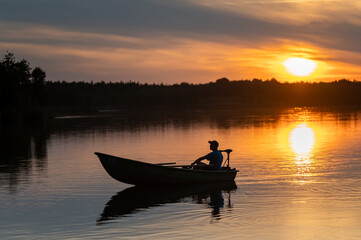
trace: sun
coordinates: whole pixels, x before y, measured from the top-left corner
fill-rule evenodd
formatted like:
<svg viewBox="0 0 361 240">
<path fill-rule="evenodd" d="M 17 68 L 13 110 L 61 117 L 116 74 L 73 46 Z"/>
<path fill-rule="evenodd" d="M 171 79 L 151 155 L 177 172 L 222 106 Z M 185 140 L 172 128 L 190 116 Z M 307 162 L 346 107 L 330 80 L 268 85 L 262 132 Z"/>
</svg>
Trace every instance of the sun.
<svg viewBox="0 0 361 240">
<path fill-rule="evenodd" d="M 293 57 L 291 58 L 289 58 L 282 63 L 285 67 L 288 72 L 295 76 L 301 77 L 308 76 L 314 72 L 317 67 L 317 65 L 315 61 L 303 58 Z"/>
</svg>

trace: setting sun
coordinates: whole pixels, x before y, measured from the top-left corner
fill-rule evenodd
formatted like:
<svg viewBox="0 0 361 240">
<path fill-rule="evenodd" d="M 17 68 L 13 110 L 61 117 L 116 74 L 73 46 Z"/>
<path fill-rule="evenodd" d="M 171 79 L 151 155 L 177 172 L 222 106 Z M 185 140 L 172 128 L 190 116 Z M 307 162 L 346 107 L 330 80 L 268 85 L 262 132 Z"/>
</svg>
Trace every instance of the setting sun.
<svg viewBox="0 0 361 240">
<path fill-rule="evenodd" d="M 288 58 L 288 59 L 282 63 L 285 67 L 288 72 L 295 76 L 297 76 L 301 77 L 308 76 L 314 72 L 317 66 L 316 62 L 308 59 L 295 57 Z"/>
</svg>

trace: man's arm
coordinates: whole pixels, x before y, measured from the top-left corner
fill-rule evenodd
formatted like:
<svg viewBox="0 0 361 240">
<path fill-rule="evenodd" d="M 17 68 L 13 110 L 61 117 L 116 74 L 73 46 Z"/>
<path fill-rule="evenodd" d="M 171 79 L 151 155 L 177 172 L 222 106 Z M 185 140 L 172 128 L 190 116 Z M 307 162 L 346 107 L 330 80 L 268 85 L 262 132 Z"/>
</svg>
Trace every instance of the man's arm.
<svg viewBox="0 0 361 240">
<path fill-rule="evenodd" d="M 194 165 L 198 163 L 207 158 L 207 155 L 206 155 L 202 157 L 201 157 L 194 161 L 191 165 Z"/>
</svg>

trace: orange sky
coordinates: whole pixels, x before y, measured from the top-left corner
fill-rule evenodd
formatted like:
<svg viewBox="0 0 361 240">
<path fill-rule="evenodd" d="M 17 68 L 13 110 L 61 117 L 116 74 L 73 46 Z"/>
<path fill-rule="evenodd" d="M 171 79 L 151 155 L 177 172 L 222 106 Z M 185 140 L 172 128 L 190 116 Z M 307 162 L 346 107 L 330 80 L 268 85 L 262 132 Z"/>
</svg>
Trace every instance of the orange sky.
<svg viewBox="0 0 361 240">
<path fill-rule="evenodd" d="M 331 0 L 319 1 L 253 0 L 239 0 L 216 1 L 212 0 L 186 1 L 175 0 L 171 1 L 151 0 L 117 2 L 108 0 L 101 3 L 91 0 L 83 3 L 57 0 L 51 1 L 24 0 L 8 3 L 0 11 L 0 50 L 3 55 L 8 51 L 13 52 L 17 58 L 25 58 L 34 66 L 40 66 L 47 72 L 48 80 L 85 81 L 129 81 L 170 84 L 183 82 L 200 83 L 209 82 L 224 77 L 234 80 L 259 78 L 264 80 L 274 78 L 280 81 L 331 81 L 343 78 L 361 80 L 361 31 L 359 31 L 361 23 L 361 4 L 357 1 L 343 1 Z M 289 57 L 300 57 L 310 59 L 316 62 L 318 66 L 314 73 L 306 77 L 296 77 L 287 72 L 282 63 Z"/>
</svg>

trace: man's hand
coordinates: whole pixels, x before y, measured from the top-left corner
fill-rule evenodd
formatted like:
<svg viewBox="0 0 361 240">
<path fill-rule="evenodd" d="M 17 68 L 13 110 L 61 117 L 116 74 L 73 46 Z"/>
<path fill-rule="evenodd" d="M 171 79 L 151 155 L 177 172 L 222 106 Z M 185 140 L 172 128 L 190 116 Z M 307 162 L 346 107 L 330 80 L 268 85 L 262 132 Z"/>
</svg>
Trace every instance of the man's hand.
<svg viewBox="0 0 361 240">
<path fill-rule="evenodd" d="M 198 164 L 200 161 L 200 159 L 198 159 L 194 161 L 191 165 L 192 166 Z"/>
</svg>

